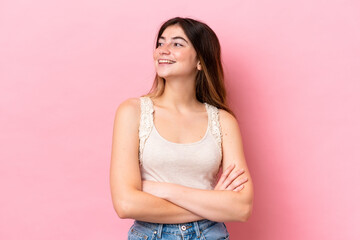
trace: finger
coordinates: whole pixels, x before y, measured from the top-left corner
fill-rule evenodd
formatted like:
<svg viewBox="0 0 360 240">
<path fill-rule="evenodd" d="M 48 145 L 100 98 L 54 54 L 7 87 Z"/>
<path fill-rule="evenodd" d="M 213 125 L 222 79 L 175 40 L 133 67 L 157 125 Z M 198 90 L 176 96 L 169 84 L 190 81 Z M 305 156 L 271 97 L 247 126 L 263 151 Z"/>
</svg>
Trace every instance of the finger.
<svg viewBox="0 0 360 240">
<path fill-rule="evenodd" d="M 242 185 L 249 180 L 247 179 L 249 178 L 241 178 L 243 179 L 238 179 L 234 181 L 230 184 L 226 190 L 231 190 L 236 189 L 236 188 L 241 186 Z"/>
<path fill-rule="evenodd" d="M 244 173 L 244 169 L 240 169 L 242 170 L 237 170 L 228 177 L 223 184 L 223 185 L 226 189 L 234 180 L 235 179 L 240 175 Z"/>
<path fill-rule="evenodd" d="M 221 186 L 232 170 L 235 166 L 235 164 L 233 164 L 229 166 L 222 174 L 219 180 L 217 185 L 219 185 L 219 188 Z"/>
<path fill-rule="evenodd" d="M 238 192 L 242 190 L 244 187 L 244 185 L 242 185 L 238 187 L 233 190 L 234 191 Z"/>
<path fill-rule="evenodd" d="M 233 171 L 229 176 L 227 176 L 226 180 L 222 183 L 222 187 L 227 188 L 229 184 L 241 174 L 243 170 L 237 170 Z"/>
</svg>

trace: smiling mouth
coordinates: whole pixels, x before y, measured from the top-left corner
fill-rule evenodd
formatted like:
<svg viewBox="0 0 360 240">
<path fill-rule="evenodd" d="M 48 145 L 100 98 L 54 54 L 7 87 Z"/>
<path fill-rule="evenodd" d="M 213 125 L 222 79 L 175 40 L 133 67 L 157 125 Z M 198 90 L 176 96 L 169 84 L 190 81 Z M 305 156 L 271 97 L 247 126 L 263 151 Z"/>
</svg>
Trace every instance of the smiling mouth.
<svg viewBox="0 0 360 240">
<path fill-rule="evenodd" d="M 158 63 L 161 64 L 172 64 L 176 62 L 171 60 L 160 59 L 159 61 L 158 59 Z"/>
</svg>

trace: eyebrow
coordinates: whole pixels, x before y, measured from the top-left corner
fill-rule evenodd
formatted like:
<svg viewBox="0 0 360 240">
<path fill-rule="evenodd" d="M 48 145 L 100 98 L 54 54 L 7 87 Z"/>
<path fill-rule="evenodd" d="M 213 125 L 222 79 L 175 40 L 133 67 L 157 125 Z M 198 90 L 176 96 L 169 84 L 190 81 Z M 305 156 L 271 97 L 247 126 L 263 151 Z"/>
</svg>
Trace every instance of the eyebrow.
<svg viewBox="0 0 360 240">
<path fill-rule="evenodd" d="M 183 40 L 187 43 L 189 42 L 187 41 L 182 37 L 180 36 L 176 36 L 176 37 L 171 38 L 174 40 L 175 39 L 182 39 Z M 160 39 L 164 39 L 166 38 L 162 36 L 160 37 L 158 38 Z"/>
</svg>

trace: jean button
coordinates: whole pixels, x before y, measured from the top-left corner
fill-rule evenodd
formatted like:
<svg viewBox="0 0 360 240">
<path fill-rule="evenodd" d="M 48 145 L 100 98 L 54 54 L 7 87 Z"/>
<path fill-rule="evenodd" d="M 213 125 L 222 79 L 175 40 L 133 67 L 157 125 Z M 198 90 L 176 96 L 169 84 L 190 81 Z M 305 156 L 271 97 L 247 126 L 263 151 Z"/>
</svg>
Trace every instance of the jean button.
<svg viewBox="0 0 360 240">
<path fill-rule="evenodd" d="M 182 225 L 181 228 L 184 232 L 186 230 L 186 226 L 184 225 Z"/>
</svg>

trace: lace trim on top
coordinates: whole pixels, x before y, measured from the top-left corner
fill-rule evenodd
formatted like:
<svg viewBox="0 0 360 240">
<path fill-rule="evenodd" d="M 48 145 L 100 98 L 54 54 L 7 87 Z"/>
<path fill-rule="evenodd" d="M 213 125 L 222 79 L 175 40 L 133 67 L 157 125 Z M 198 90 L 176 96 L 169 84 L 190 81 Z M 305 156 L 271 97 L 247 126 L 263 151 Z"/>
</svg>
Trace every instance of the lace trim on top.
<svg viewBox="0 0 360 240">
<path fill-rule="evenodd" d="M 212 105 L 208 104 L 210 110 L 211 128 L 212 135 L 214 136 L 219 148 L 220 154 L 222 158 L 222 132 L 220 123 L 219 118 L 219 109 Z"/>
<path fill-rule="evenodd" d="M 153 114 L 154 110 L 153 106 L 152 101 L 149 97 L 140 97 L 141 115 L 140 119 L 139 134 L 139 159 L 140 165 L 142 165 L 143 151 L 145 143 L 151 132 L 153 125 Z M 220 124 L 219 119 L 219 109 L 212 105 L 205 103 L 206 106 L 209 113 L 208 117 L 210 117 L 210 130 L 216 141 L 219 149 L 220 155 L 222 158 L 222 133 Z"/>
<path fill-rule="evenodd" d="M 146 139 L 148 138 L 152 129 L 153 123 L 153 114 L 154 110 L 152 104 L 152 100 L 147 97 L 140 97 L 141 115 L 140 119 L 139 134 L 139 157 L 140 165 L 142 165 L 142 157 L 143 151 L 145 144 Z"/>
</svg>

